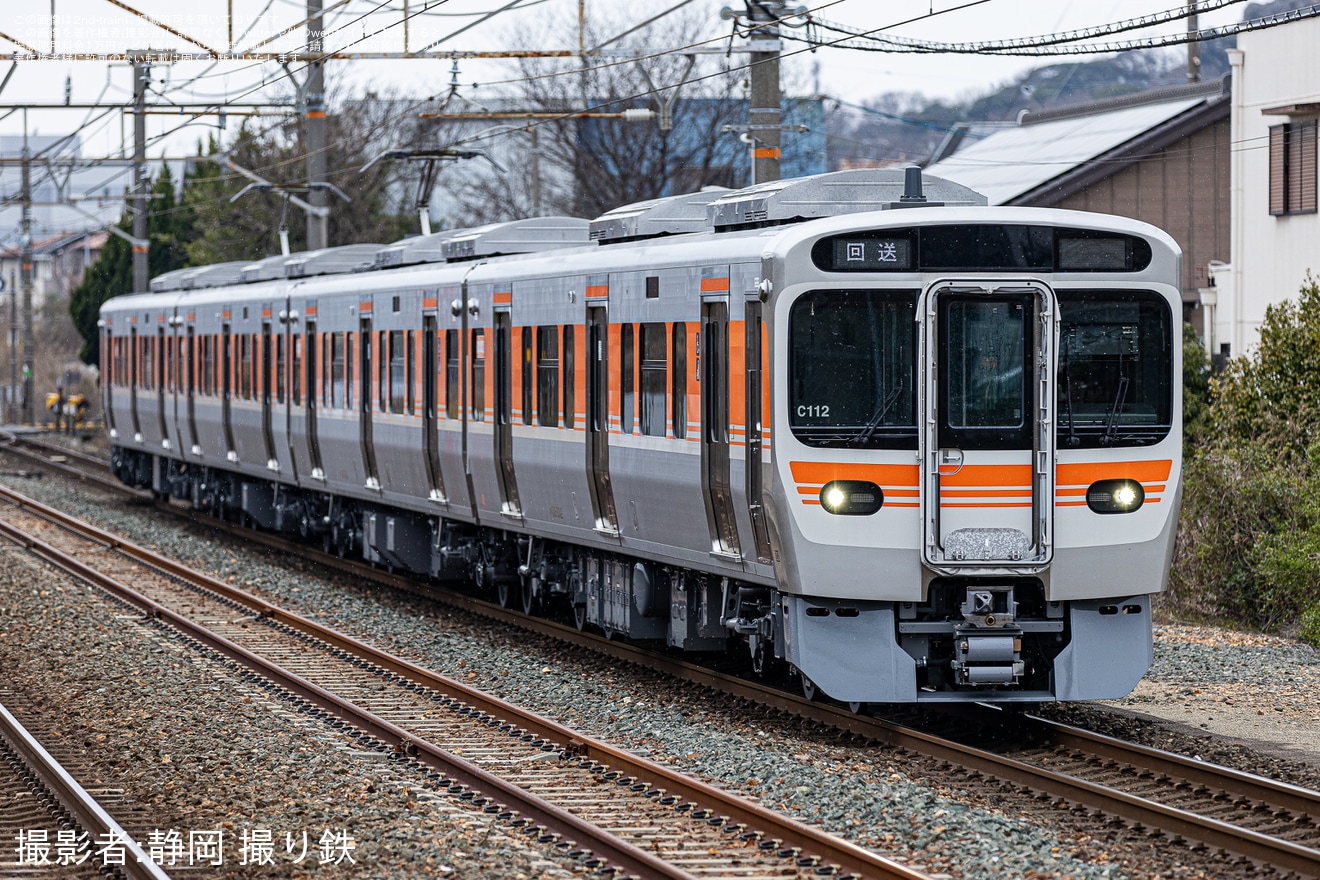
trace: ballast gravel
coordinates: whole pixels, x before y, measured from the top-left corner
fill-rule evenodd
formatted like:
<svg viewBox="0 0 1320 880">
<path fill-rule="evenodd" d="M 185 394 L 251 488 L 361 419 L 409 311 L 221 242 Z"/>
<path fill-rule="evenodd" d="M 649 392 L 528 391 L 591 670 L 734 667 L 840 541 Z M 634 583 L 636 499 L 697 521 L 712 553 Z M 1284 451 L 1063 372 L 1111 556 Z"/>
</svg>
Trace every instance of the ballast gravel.
<svg viewBox="0 0 1320 880">
<path fill-rule="evenodd" d="M 21 491 L 145 545 L 156 547 L 191 565 L 402 656 L 719 785 L 733 789 L 926 871 L 961 878 L 1038 878 L 1213 877 L 1203 861 L 1162 840 L 1134 843 L 1131 834 L 1115 844 L 1099 822 L 1076 821 L 1060 811 L 1053 821 L 1048 804 L 1028 815 L 1003 810 L 983 788 L 971 793 L 951 774 L 923 780 L 919 764 L 889 750 L 785 720 L 755 707 L 627 666 L 602 666 L 599 658 L 439 606 L 427 600 L 330 575 L 301 557 L 239 550 L 225 541 L 215 541 L 202 526 L 186 527 L 151 510 L 87 488 L 73 489 L 57 481 L 4 478 Z M 412 836 L 377 838 L 407 848 L 446 847 L 429 839 L 442 829 L 418 828 Z M 379 820 L 355 806 L 344 816 L 363 828 Z M 1099 716 L 1102 728 L 1108 713 L 1083 707 L 1080 714 Z M 1156 734 L 1166 747 L 1179 747 L 1163 732 Z M 1120 716 L 1139 729 L 1149 723 Z M 1206 647 L 1206 664 L 1217 649 Z"/>
<path fill-rule="evenodd" d="M 126 810 L 125 831 L 150 853 L 153 839 L 165 870 L 189 876 L 371 878 L 451 877 L 562 880 L 583 874 L 575 863 L 551 859 L 552 850 L 520 840 L 513 828 L 440 791 L 423 774 L 368 749 L 271 695 L 135 613 L 48 567 L 11 544 L 0 541 L 0 700 L 10 704 L 58 760 L 96 768 L 94 778 L 79 779 L 88 790 L 115 794 L 110 810 Z M 26 876 L 35 865 L 17 866 L 17 841 L 0 841 L 0 876 Z M 88 856 L 94 864 L 114 863 L 114 850 L 93 851 Z M 23 829 L 44 832 L 54 842 L 58 827 Z"/>
</svg>

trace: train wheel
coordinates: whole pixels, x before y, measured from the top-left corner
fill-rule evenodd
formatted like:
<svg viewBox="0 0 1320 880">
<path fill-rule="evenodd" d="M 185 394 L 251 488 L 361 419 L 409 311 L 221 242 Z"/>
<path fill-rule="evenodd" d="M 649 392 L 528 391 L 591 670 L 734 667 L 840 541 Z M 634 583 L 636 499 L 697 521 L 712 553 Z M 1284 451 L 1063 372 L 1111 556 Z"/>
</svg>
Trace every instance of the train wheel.
<svg viewBox="0 0 1320 880">
<path fill-rule="evenodd" d="M 508 582 L 507 578 L 500 578 L 496 585 L 496 589 L 498 601 L 501 607 L 506 608 L 512 607 L 515 598 L 513 590 Z"/>
<path fill-rule="evenodd" d="M 528 615 L 532 615 L 537 604 L 533 581 L 530 577 L 521 579 L 520 593 L 521 597 L 521 605 L 523 613 Z"/>
<path fill-rule="evenodd" d="M 820 691 L 814 682 L 805 675 L 800 675 L 803 694 L 808 701 L 814 701 L 818 699 L 820 695 Z"/>
<path fill-rule="evenodd" d="M 587 610 L 585 604 L 574 604 L 573 609 L 574 621 L 576 628 L 580 631 L 585 628 L 587 620 Z"/>
<path fill-rule="evenodd" d="M 854 714 L 863 714 L 868 707 L 868 703 L 852 701 L 847 704 L 850 712 Z"/>
</svg>

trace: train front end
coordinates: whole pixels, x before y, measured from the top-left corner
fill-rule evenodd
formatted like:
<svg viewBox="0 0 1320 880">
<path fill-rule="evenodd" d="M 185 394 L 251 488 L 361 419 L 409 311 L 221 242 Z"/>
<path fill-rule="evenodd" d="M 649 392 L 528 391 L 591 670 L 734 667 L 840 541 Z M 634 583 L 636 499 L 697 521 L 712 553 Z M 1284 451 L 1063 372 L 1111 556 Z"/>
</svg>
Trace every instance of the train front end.
<svg viewBox="0 0 1320 880">
<path fill-rule="evenodd" d="M 925 207 L 815 221 L 785 234 L 766 259 L 774 358 L 772 504 L 783 655 L 802 673 L 806 688 L 849 703 L 977 700 L 1026 702 L 1112 698 L 1129 693 L 1152 662 L 1150 596 L 1165 589 L 1177 519 L 1181 465 L 1180 252 L 1171 238 L 1153 227 L 1120 218 L 1044 209 Z"/>
</svg>

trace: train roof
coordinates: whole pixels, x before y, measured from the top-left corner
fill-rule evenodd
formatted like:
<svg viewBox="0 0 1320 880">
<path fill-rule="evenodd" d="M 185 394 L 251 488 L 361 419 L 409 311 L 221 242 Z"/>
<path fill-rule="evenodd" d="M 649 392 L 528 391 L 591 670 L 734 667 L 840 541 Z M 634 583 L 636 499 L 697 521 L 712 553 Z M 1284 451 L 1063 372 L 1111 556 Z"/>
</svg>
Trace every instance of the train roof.
<svg viewBox="0 0 1320 880">
<path fill-rule="evenodd" d="M 983 206 L 988 203 L 985 197 L 967 187 L 936 177 L 922 177 L 918 169 L 896 167 L 835 172 L 801 178 L 771 181 L 728 193 L 707 205 L 708 225 L 716 231 L 787 224 L 826 217 L 903 207 L 934 206 Z"/>
<path fill-rule="evenodd" d="M 723 187 L 709 187 L 697 192 L 639 202 L 615 208 L 590 222 L 590 238 L 601 243 L 619 243 L 669 235 L 709 231 L 708 206 L 731 190 Z"/>
</svg>

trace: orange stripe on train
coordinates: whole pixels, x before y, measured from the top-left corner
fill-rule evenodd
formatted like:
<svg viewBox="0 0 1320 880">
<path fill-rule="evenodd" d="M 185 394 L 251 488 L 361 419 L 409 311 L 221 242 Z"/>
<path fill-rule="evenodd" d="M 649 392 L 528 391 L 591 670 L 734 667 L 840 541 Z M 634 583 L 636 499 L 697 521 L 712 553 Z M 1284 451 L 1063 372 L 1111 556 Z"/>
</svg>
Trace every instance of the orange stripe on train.
<svg viewBox="0 0 1320 880">
<path fill-rule="evenodd" d="M 1108 479 L 1131 479 L 1144 483 L 1166 482 L 1171 474 L 1172 460 L 1147 460 L 1136 461 L 1060 464 L 1056 466 L 1056 482 L 1061 485 L 1089 485 L 1099 480 Z"/>
<path fill-rule="evenodd" d="M 837 479 L 865 480 L 881 485 L 917 487 L 919 472 L 918 465 L 876 464 L 864 464 L 840 462 L 794 462 L 789 463 L 795 482 L 803 484 L 815 484 L 819 486 Z"/>
</svg>

